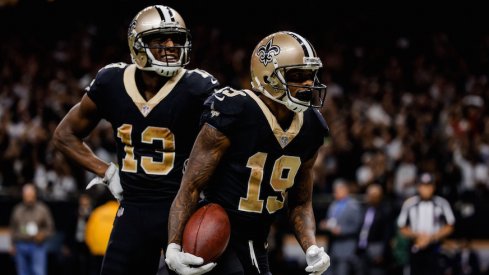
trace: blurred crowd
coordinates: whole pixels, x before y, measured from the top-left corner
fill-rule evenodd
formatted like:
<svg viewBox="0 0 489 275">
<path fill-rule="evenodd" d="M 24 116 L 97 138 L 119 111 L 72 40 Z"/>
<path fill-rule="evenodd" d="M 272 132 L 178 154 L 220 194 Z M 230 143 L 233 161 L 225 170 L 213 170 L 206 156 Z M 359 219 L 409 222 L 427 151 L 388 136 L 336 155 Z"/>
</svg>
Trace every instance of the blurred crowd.
<svg viewBox="0 0 489 275">
<path fill-rule="evenodd" d="M 415 180 L 420 170 L 435 174 L 438 195 L 448 200 L 456 215 L 455 238 L 489 238 L 489 111 L 489 32 L 480 27 L 456 30 L 448 22 L 445 28 L 430 28 L 422 25 L 428 21 L 419 21 L 408 28 L 406 23 L 396 25 L 392 22 L 370 21 L 364 13 L 354 12 L 346 20 L 341 13 L 323 20 L 313 19 L 314 28 L 302 21 L 294 25 L 290 16 L 281 18 L 268 29 L 255 22 L 239 28 L 219 21 L 217 14 L 211 14 L 211 20 L 182 3 L 168 1 L 187 17 L 193 38 L 192 62 L 189 66 L 203 68 L 216 76 L 222 84 L 249 89 L 249 54 L 260 36 L 268 32 L 288 28 L 312 39 L 326 66 L 320 78 L 328 85 L 327 101 L 322 111 L 329 125 L 331 136 L 326 139 L 315 166 L 315 201 L 318 211 L 318 223 L 323 217 L 328 205 L 332 200 L 332 183 L 339 179 L 348 182 L 351 193 L 362 200 L 369 185 L 381 185 L 389 206 L 396 213 L 405 199 L 416 193 Z M 77 202 L 87 183 L 93 176 L 74 165 L 53 149 L 50 140 L 54 129 L 64 115 L 83 96 L 84 90 L 101 66 L 113 62 L 130 62 L 126 34 L 129 21 L 141 5 L 133 8 L 124 0 L 109 18 L 110 8 L 104 6 L 97 10 L 83 5 L 76 14 L 91 14 L 89 18 L 71 13 L 75 10 L 59 3 L 37 4 L 28 2 L 24 5 L 0 7 L 2 42 L 0 46 L 0 196 L 19 199 L 22 186 L 28 182 L 35 183 L 41 200 Z M 112 130 L 109 125 L 101 123 L 87 141 L 101 158 L 110 161 L 115 160 Z M 14 18 L 23 18 L 23 22 L 12 24 Z M 240 25 L 251 19 L 248 15 Z M 230 21 L 233 14 L 223 18 Z"/>
</svg>

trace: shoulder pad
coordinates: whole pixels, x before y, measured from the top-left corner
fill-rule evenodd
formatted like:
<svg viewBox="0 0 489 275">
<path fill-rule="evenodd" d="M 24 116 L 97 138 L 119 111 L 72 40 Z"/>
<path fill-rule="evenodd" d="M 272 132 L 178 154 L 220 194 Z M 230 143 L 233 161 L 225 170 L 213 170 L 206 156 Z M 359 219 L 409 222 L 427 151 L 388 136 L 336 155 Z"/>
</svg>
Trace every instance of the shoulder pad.
<svg viewBox="0 0 489 275">
<path fill-rule="evenodd" d="M 113 77 L 122 74 L 125 69 L 125 68 L 129 65 L 123 62 L 119 62 L 117 63 L 112 63 L 105 66 L 98 71 L 96 76 L 91 82 L 85 89 L 88 92 L 91 88 L 94 83 L 97 82 L 97 85 L 103 85 L 111 81 Z"/>
<path fill-rule="evenodd" d="M 220 84 L 218 80 L 211 74 L 204 70 L 198 69 L 191 70 L 187 70 L 184 77 L 189 79 L 190 86 L 188 90 L 195 94 L 207 93 L 212 90 L 212 91 L 216 89 Z"/>
<path fill-rule="evenodd" d="M 217 91 L 206 100 L 205 105 L 207 107 L 213 111 L 217 111 L 217 112 L 230 115 L 231 114 L 236 114 L 241 113 L 243 109 L 245 104 L 249 99 L 248 95 L 244 91 L 240 90 L 236 90 L 229 87 L 225 87 Z"/>
<path fill-rule="evenodd" d="M 112 63 L 105 66 L 99 70 L 97 74 L 100 74 L 104 72 L 117 71 L 124 70 L 128 65 L 128 64 L 123 62 L 120 62 L 116 63 Z"/>
</svg>

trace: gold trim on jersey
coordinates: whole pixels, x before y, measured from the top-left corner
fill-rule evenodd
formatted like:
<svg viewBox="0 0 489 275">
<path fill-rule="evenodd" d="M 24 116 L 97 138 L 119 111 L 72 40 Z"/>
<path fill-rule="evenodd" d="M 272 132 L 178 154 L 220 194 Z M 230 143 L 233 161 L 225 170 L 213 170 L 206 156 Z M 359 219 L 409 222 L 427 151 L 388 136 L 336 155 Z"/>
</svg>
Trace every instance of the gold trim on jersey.
<svg viewBox="0 0 489 275">
<path fill-rule="evenodd" d="M 288 130 L 284 131 L 278 122 L 276 118 L 269 109 L 266 105 L 256 94 L 251 91 L 247 90 L 243 90 L 247 94 L 256 101 L 258 105 L 264 114 L 278 142 L 282 148 L 285 148 L 298 134 L 303 124 L 303 113 L 294 113 L 294 117 L 292 122 Z"/>
<path fill-rule="evenodd" d="M 126 69 L 124 73 L 123 80 L 126 91 L 143 116 L 146 117 L 156 105 L 162 101 L 173 89 L 178 82 L 182 77 L 186 70 L 182 68 L 177 74 L 168 80 L 165 84 L 157 93 L 157 94 L 148 101 L 144 99 L 138 90 L 135 79 L 136 65 L 131 63 Z"/>
</svg>

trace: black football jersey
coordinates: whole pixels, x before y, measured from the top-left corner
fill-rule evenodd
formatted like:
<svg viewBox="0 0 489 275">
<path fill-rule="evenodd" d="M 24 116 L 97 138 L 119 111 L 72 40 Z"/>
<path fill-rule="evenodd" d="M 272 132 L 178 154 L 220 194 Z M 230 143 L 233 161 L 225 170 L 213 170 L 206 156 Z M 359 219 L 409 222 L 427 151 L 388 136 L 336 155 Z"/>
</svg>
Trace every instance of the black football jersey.
<svg viewBox="0 0 489 275">
<path fill-rule="evenodd" d="M 117 148 L 117 156 L 124 199 L 130 201 L 147 201 L 165 199 L 173 199 L 177 192 L 182 178 L 184 164 L 189 155 L 199 129 L 199 122 L 203 109 L 204 100 L 218 87 L 218 82 L 213 76 L 202 70 L 187 70 L 183 69 L 163 86 L 154 97 L 147 102 L 137 89 L 135 77 L 136 66 L 123 63 L 116 63 L 107 66 L 100 70 L 95 78 L 87 89 L 88 96 L 94 101 L 101 116 L 111 123 Z"/>
<path fill-rule="evenodd" d="M 274 221 L 275 216 L 284 206 L 284 200 L 289 189 L 295 184 L 299 184 L 296 180 L 302 164 L 314 157 L 318 149 L 323 143 L 328 130 L 326 123 L 318 111 L 310 109 L 305 112 L 295 114 L 293 120 L 288 129 L 284 131 L 268 108 L 253 91 L 245 90 L 236 90 L 229 88 L 225 88 L 218 91 L 207 99 L 205 105 L 207 107 L 202 116 L 202 123 L 207 123 L 219 130 L 230 139 L 231 145 L 223 156 L 208 186 L 204 192 L 207 201 L 219 203 L 226 209 L 230 218 L 233 233 L 236 237 L 257 240 L 266 240 L 271 223 Z"/>
</svg>

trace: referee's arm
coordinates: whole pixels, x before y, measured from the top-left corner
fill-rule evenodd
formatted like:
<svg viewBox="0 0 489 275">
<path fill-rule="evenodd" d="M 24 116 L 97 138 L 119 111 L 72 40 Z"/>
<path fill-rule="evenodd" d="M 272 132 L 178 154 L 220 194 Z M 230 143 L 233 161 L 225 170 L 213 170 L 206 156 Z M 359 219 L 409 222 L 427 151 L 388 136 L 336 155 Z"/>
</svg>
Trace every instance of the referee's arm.
<svg viewBox="0 0 489 275">
<path fill-rule="evenodd" d="M 437 242 L 445 238 L 451 234 L 454 230 L 455 217 L 449 204 L 446 200 L 438 197 L 434 199 L 442 206 L 443 215 L 445 219 L 446 224 L 440 227 L 440 229 L 435 232 L 431 235 L 431 242 Z"/>
<path fill-rule="evenodd" d="M 411 230 L 410 226 L 409 213 L 408 215 L 409 210 L 416 202 L 414 198 L 411 198 L 406 201 L 403 205 L 397 221 L 397 223 L 400 232 L 403 236 L 412 240 L 416 239 L 417 235 L 413 230 Z"/>
<path fill-rule="evenodd" d="M 430 234 L 423 233 L 417 232 L 411 228 L 412 218 L 408 213 L 413 209 L 411 209 L 414 205 L 408 201 L 408 202 L 404 204 L 400 214 L 398 218 L 398 226 L 401 234 L 412 241 L 413 245 L 413 248 L 418 249 L 422 249 L 428 246 L 433 241 Z"/>
<path fill-rule="evenodd" d="M 454 230 L 454 226 L 452 225 L 447 224 L 439 229 L 438 231 L 431 235 L 431 242 L 437 242 L 443 239 L 451 234 Z"/>
</svg>

